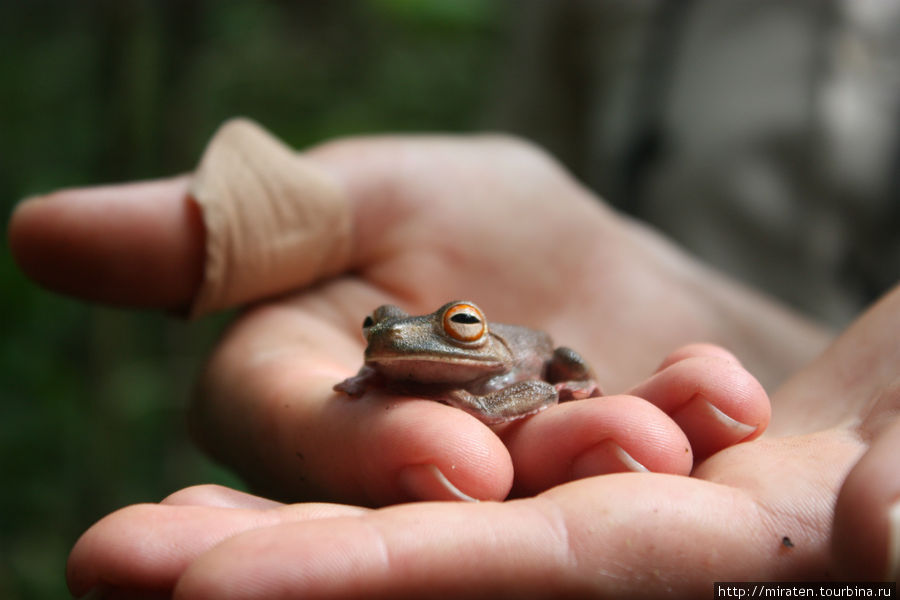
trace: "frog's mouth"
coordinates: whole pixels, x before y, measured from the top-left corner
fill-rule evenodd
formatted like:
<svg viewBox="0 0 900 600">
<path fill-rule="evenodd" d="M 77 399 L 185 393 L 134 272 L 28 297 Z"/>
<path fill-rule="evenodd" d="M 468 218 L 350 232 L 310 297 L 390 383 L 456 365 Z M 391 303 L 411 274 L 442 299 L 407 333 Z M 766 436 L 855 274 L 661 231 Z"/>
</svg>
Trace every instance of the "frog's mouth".
<svg viewBox="0 0 900 600">
<path fill-rule="evenodd" d="M 366 364 L 373 367 L 380 373 L 391 379 L 399 381 L 411 381 L 421 383 L 440 383 L 444 384 L 463 383 L 484 377 L 503 369 L 502 362 L 491 360 L 481 360 L 470 358 L 433 357 L 409 355 L 390 355 L 382 354 L 377 356 L 367 356 Z"/>
</svg>

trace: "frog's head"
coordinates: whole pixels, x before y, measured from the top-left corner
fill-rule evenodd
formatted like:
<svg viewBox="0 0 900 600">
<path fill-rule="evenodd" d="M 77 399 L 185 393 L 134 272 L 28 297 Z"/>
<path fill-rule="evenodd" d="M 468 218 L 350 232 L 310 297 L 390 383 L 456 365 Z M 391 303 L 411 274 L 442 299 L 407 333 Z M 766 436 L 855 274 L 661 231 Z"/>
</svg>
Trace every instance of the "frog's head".
<svg viewBox="0 0 900 600">
<path fill-rule="evenodd" d="M 507 369 L 512 356 L 508 348 L 490 333 L 488 323 L 483 313 L 473 302 L 455 301 L 446 304 L 432 314 L 420 316 L 411 316 L 395 306 L 387 305 L 378 308 L 363 321 L 363 333 L 368 343 L 365 353 L 366 364 L 371 366 L 390 379 L 407 380 L 423 383 L 452 383 L 469 381 Z"/>
</svg>

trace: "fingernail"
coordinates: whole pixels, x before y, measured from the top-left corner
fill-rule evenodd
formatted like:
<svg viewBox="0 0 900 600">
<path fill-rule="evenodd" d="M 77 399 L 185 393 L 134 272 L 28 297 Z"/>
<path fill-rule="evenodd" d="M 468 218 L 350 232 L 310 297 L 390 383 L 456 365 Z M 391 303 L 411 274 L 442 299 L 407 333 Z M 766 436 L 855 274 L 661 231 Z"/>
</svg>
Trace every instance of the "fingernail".
<svg viewBox="0 0 900 600">
<path fill-rule="evenodd" d="M 703 401 L 704 408 L 709 411 L 712 416 L 724 426 L 732 430 L 742 438 L 749 436 L 756 431 L 756 427 L 740 422 L 729 416 L 707 401 Z"/>
<path fill-rule="evenodd" d="M 647 468 L 628 453 L 619 445 L 611 440 L 604 440 L 583 452 L 573 460 L 569 471 L 572 479 L 578 479 L 603 474 L 619 472 L 650 472 Z"/>
<path fill-rule="evenodd" d="M 887 581 L 895 581 L 900 579 L 900 501 L 898 501 L 888 510 L 889 534 L 888 538 L 889 545 L 887 567 Z"/>
<path fill-rule="evenodd" d="M 477 503 L 477 499 L 464 493 L 452 483 L 435 464 L 420 464 L 405 467 L 399 471 L 398 483 L 408 496 L 417 500 L 457 500 Z"/>
</svg>

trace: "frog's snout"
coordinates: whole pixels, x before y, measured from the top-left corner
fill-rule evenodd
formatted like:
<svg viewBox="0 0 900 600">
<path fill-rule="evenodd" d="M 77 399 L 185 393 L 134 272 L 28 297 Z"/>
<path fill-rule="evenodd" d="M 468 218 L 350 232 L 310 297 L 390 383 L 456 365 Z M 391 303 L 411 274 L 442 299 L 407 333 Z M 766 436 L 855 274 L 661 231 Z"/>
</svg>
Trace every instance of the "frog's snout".
<svg viewBox="0 0 900 600">
<path fill-rule="evenodd" d="M 409 350 L 408 336 L 400 326 L 389 323 L 381 323 L 375 325 L 370 332 L 368 338 L 368 343 L 365 353 L 366 358 L 385 353 L 397 353 L 405 350 Z"/>
</svg>

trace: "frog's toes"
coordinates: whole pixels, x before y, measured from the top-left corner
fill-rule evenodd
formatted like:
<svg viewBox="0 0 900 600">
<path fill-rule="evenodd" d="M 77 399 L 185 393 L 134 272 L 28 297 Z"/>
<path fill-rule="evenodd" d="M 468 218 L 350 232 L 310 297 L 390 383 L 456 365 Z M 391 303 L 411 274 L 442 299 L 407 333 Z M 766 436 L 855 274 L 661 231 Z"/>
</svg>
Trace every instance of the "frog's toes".
<svg viewBox="0 0 900 600">
<path fill-rule="evenodd" d="M 587 380 L 567 381 L 554 384 L 559 396 L 559 402 L 583 399 L 602 396 L 602 392 L 598 384 L 593 380 Z"/>
<path fill-rule="evenodd" d="M 336 392 L 340 392 L 352 396 L 359 396 L 363 394 L 367 387 L 361 382 L 360 382 L 358 377 L 351 377 L 340 382 L 334 385 L 332 389 Z"/>
</svg>

